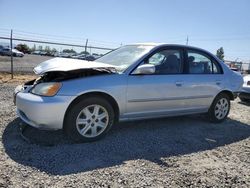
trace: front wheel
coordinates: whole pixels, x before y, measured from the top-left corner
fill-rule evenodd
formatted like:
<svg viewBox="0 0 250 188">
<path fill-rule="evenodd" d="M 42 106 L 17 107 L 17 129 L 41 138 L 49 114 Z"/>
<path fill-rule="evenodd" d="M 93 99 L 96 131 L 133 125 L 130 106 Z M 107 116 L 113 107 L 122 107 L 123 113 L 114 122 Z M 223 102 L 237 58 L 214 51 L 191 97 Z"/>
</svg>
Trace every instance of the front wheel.
<svg viewBox="0 0 250 188">
<path fill-rule="evenodd" d="M 77 142 L 89 142 L 98 140 L 104 136 L 112 126 L 114 123 L 114 111 L 112 107 L 108 101 L 104 99 L 97 97 L 89 97 L 85 98 L 70 108 L 66 115 L 64 129 L 69 137 L 73 140 Z"/>
<path fill-rule="evenodd" d="M 209 109 L 208 114 L 210 121 L 217 123 L 219 123 L 225 120 L 227 117 L 229 113 L 230 109 L 230 100 L 227 94 L 222 93 L 217 96 L 216 97 L 213 102 Z"/>
</svg>

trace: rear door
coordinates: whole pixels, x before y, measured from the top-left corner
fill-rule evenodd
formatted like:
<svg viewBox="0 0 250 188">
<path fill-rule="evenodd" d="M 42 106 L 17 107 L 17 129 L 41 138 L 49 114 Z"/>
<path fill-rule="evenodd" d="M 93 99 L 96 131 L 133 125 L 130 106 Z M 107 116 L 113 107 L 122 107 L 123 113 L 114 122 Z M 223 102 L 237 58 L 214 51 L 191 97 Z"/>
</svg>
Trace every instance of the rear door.
<svg viewBox="0 0 250 188">
<path fill-rule="evenodd" d="M 187 49 L 185 55 L 186 53 L 186 73 L 183 77 L 185 81 L 184 88 L 187 96 L 186 105 L 195 109 L 199 109 L 202 111 L 207 111 L 212 102 L 214 98 L 222 89 L 224 80 L 223 79 L 223 73 L 222 69 L 219 64 L 215 59 L 205 52 L 193 49 Z"/>
</svg>

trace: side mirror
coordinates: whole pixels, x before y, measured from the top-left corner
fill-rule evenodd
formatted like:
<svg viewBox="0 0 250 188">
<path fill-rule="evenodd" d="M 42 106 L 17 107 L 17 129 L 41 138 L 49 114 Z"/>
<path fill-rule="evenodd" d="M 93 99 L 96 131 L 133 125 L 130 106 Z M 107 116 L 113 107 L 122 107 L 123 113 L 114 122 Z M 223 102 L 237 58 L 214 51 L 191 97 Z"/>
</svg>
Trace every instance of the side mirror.
<svg viewBox="0 0 250 188">
<path fill-rule="evenodd" d="M 150 74 L 154 74 L 155 72 L 155 66 L 151 64 L 144 64 L 139 66 L 138 66 L 136 70 L 132 73 L 134 75 L 138 75 L 143 74 L 141 75 L 147 74 L 145 75 Z"/>
</svg>

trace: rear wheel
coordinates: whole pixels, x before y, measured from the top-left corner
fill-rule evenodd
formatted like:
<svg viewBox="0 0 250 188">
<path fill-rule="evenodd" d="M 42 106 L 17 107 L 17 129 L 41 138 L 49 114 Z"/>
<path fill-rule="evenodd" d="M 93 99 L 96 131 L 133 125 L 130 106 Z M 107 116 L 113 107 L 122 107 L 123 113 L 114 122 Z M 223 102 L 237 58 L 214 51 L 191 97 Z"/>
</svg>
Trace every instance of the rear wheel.
<svg viewBox="0 0 250 188">
<path fill-rule="evenodd" d="M 209 109 L 208 114 L 210 121 L 217 123 L 219 123 L 225 120 L 227 117 L 229 113 L 230 109 L 230 101 L 229 96 L 224 93 L 222 93 L 217 96 L 216 97 L 213 102 Z"/>
<path fill-rule="evenodd" d="M 112 107 L 108 101 L 104 99 L 97 97 L 89 97 L 82 100 L 70 108 L 66 115 L 64 128 L 68 136 L 73 140 L 77 142 L 88 142 L 95 141 L 103 137 L 108 131 L 114 123 L 114 111 Z"/>
</svg>

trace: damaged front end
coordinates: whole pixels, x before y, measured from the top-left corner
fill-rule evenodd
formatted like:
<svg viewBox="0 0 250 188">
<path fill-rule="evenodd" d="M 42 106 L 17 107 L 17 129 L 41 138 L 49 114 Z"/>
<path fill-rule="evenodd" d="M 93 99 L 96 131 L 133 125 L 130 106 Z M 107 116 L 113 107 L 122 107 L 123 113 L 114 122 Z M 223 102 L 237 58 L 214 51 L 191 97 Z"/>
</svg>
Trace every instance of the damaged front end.
<svg viewBox="0 0 250 188">
<path fill-rule="evenodd" d="M 91 62 L 91 63 L 87 61 L 67 58 L 55 58 L 48 60 L 39 64 L 39 65 L 34 68 L 34 72 L 38 75 L 41 75 L 37 79 L 27 82 L 23 85 L 27 87 L 32 85 L 36 85 L 40 83 L 53 82 L 59 82 L 72 79 L 76 79 L 85 77 L 94 76 L 105 74 L 112 74 L 117 73 L 116 68 L 117 67 L 107 64 L 106 64 L 99 62 Z"/>
<path fill-rule="evenodd" d="M 116 74 L 117 72 L 116 67 L 111 65 L 99 62 L 91 62 L 86 61 L 67 58 L 54 58 L 41 63 L 34 68 L 34 72 L 38 75 L 40 75 L 38 78 L 27 82 L 22 85 L 17 87 L 14 92 L 14 102 L 15 104 L 17 94 L 20 92 L 25 93 L 30 93 L 41 96 L 54 96 L 58 92 L 62 85 L 61 82 L 66 80 L 77 79 L 86 77 L 95 76 L 106 74 Z"/>
<path fill-rule="evenodd" d="M 65 94 L 68 85 L 73 88 L 78 87 L 73 84 L 80 82 L 86 78 L 93 77 L 101 77 L 105 75 L 117 74 L 116 68 L 109 65 L 104 64 L 96 62 L 89 62 L 56 58 L 40 64 L 34 68 L 34 71 L 39 77 L 33 80 L 29 81 L 25 83 L 21 86 L 16 87 L 14 94 L 14 102 L 16 106 L 17 110 L 17 115 L 26 123 L 36 128 L 43 129 L 55 130 L 62 129 L 65 113 L 74 95 L 75 94 L 69 95 Z"/>
<path fill-rule="evenodd" d="M 94 68 L 90 69 L 83 69 L 67 71 L 55 71 L 47 72 L 40 76 L 36 79 L 24 83 L 24 89 L 28 88 L 26 87 L 34 86 L 40 83 L 51 82 L 58 82 L 68 80 L 81 78 L 86 77 L 102 75 L 107 74 L 115 74 L 117 73 L 115 69 L 113 68 Z"/>
<path fill-rule="evenodd" d="M 98 76 L 98 75 L 111 74 L 117 74 L 117 72 L 115 68 L 89 68 L 87 69 L 82 69 L 66 71 L 54 71 L 46 72 L 41 75 L 37 78 L 36 79 L 25 82 L 24 84 L 16 87 L 13 95 L 13 101 L 16 106 L 16 96 L 19 92 L 23 92 L 27 93 L 31 92 L 31 93 L 36 94 L 31 91 L 35 88 L 35 86 L 41 83 L 58 82 L 64 81 L 66 80 L 77 79 L 85 77 Z"/>
</svg>

